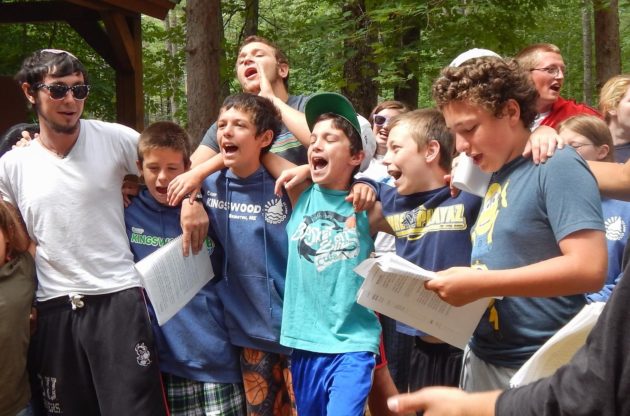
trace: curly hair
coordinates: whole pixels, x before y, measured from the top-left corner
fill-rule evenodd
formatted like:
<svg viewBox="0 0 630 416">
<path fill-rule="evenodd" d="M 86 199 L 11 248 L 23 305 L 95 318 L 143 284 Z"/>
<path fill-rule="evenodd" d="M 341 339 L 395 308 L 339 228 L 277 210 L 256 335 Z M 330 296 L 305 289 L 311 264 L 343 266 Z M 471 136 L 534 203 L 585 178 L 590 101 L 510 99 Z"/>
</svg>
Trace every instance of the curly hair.
<svg viewBox="0 0 630 416">
<path fill-rule="evenodd" d="M 537 114 L 535 107 L 538 94 L 527 73 L 523 71 L 516 61 L 512 59 L 506 60 L 494 57 L 482 57 L 468 60 L 459 67 L 447 67 L 443 69 L 439 78 L 433 84 L 433 97 L 437 105 L 441 110 L 452 101 L 466 101 L 483 108 L 499 119 L 503 116 L 505 106 L 509 100 L 514 100 L 520 106 L 520 118 L 526 128 L 530 126 Z"/>
</svg>

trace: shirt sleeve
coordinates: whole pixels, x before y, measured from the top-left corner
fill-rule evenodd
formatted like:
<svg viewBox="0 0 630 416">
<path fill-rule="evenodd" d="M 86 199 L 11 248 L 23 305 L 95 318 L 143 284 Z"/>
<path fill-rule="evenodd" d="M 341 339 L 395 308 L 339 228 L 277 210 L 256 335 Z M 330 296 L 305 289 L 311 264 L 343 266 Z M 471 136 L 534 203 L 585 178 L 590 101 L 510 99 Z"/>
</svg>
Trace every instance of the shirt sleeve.
<svg viewBox="0 0 630 416">
<path fill-rule="evenodd" d="M 216 152 L 219 153 L 219 150 L 217 138 L 217 125 L 215 121 L 211 126 L 204 135 L 200 144 L 209 147 Z"/>
<path fill-rule="evenodd" d="M 630 276 L 621 279 L 585 344 L 576 354 L 570 362 L 556 371 L 552 376 L 522 387 L 506 391 L 499 397 L 495 409 L 497 416 L 517 416 L 552 415 L 556 416 L 619 415 L 630 414 L 630 401 L 626 399 L 630 386 L 630 356 L 627 352 L 630 348 L 630 309 L 627 305 L 630 297 Z M 628 274 L 628 268 L 624 274 Z"/>
<path fill-rule="evenodd" d="M 595 179 L 584 160 L 571 148 L 566 148 L 557 152 L 545 165 L 541 166 L 540 185 L 543 189 L 542 193 L 550 225 L 558 242 L 572 233 L 580 230 L 591 229 L 605 231 L 601 206 L 601 200 Z"/>
</svg>

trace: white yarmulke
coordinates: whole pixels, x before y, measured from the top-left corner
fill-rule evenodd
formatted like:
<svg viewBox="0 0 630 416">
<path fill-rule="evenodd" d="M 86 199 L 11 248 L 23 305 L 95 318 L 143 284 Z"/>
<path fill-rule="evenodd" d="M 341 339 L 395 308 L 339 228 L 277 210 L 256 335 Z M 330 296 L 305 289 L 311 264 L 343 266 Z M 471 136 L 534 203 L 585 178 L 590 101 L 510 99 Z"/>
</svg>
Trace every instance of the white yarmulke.
<svg viewBox="0 0 630 416">
<path fill-rule="evenodd" d="M 462 53 L 455 58 L 449 65 L 451 67 L 457 67 L 469 60 L 474 58 L 489 57 L 494 57 L 501 58 L 501 56 L 491 50 L 479 48 L 474 48 Z"/>
<path fill-rule="evenodd" d="M 359 171 L 362 172 L 368 168 L 373 157 L 376 151 L 377 146 L 376 139 L 373 132 L 369 121 L 362 116 L 361 115 L 357 115 L 358 120 L 361 128 L 361 137 L 364 153 L 364 158 L 360 166 Z"/>
</svg>

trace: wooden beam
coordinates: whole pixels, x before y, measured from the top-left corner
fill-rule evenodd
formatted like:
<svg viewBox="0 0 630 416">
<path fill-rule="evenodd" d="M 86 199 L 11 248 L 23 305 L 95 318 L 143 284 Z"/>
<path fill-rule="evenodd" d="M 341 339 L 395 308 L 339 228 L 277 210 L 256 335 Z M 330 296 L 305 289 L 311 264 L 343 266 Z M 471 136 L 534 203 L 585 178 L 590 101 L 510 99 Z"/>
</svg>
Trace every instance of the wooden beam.
<svg viewBox="0 0 630 416">
<path fill-rule="evenodd" d="M 20 23 L 40 23 L 60 21 L 64 21 L 70 16 L 75 16 L 90 20 L 100 18 L 100 14 L 94 11 L 85 9 L 76 5 L 65 2 L 49 1 L 41 1 L 37 2 L 17 3 L 0 3 L 0 24 L 5 23 L 11 24 Z"/>
<path fill-rule="evenodd" d="M 130 58 L 132 62 L 130 70 L 116 70 L 117 121 L 140 131 L 144 128 L 144 97 L 142 73 L 142 43 L 140 15 L 139 14 L 134 17 L 125 18 L 129 32 L 131 41 L 128 49 L 133 52 Z"/>
<path fill-rule="evenodd" d="M 119 70 L 121 66 L 115 55 L 113 46 L 106 32 L 105 32 L 97 19 L 68 18 L 69 25 L 106 61 L 114 70 Z"/>
<path fill-rule="evenodd" d="M 104 12 L 102 15 L 103 21 L 113 49 L 113 51 L 119 66 L 123 70 L 130 70 L 134 69 L 134 58 L 137 53 L 141 53 L 141 45 L 136 51 L 136 39 L 134 39 L 129 23 L 127 19 L 133 20 L 135 18 L 127 18 L 121 14 L 116 12 Z"/>
<path fill-rule="evenodd" d="M 178 3 L 168 0 L 65 0 L 94 10 L 103 11 L 107 11 L 105 10 L 124 12 L 132 14 L 139 13 L 163 20 L 170 9 L 172 9 Z"/>
</svg>

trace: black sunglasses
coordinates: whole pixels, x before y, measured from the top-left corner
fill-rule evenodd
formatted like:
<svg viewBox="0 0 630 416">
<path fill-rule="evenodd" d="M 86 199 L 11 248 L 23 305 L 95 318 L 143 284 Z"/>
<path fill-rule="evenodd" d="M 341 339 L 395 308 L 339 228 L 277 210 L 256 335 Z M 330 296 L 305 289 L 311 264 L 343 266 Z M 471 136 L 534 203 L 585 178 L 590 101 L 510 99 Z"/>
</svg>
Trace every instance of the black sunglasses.
<svg viewBox="0 0 630 416">
<path fill-rule="evenodd" d="M 381 127 L 385 125 L 389 119 L 390 118 L 383 115 L 374 115 L 373 120 L 375 125 Z"/>
<path fill-rule="evenodd" d="M 51 99 L 58 100 L 64 99 L 68 91 L 72 91 L 73 99 L 80 100 L 85 100 L 89 93 L 89 85 L 79 85 L 69 86 L 61 84 L 46 84 L 40 83 L 35 86 L 36 89 L 45 88 L 49 91 L 49 95 Z"/>
</svg>

